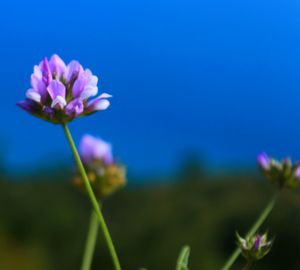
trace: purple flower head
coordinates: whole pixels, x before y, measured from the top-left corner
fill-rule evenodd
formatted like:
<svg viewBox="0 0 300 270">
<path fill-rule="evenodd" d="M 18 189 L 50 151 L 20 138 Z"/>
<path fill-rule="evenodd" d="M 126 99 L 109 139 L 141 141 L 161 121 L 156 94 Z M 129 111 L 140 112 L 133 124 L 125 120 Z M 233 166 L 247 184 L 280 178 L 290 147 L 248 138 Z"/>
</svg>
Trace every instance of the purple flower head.
<svg viewBox="0 0 300 270">
<path fill-rule="evenodd" d="M 107 99 L 111 97 L 111 95 L 104 93 L 91 100 L 90 99 L 98 94 L 98 78 L 88 69 L 84 69 L 79 62 L 73 60 L 67 65 L 58 55 L 54 54 L 50 59 L 44 58 L 39 65 L 34 66 L 34 70 L 31 76 L 31 88 L 26 91 L 26 99 L 18 103 L 17 105 L 28 112 L 36 116 L 53 123 L 63 123 L 71 121 L 75 118 L 93 113 L 99 110 L 105 110 L 110 104 Z"/>
<path fill-rule="evenodd" d="M 257 161 L 259 165 L 262 169 L 267 170 L 270 168 L 270 160 L 267 154 L 263 152 L 264 153 L 259 154 L 257 157 Z"/>
<path fill-rule="evenodd" d="M 112 148 L 110 144 L 106 142 L 99 138 L 94 137 L 90 135 L 84 135 L 80 143 L 80 156 L 84 164 L 88 164 L 91 162 L 100 160 L 104 162 L 107 165 L 112 164 L 113 162 Z"/>
</svg>

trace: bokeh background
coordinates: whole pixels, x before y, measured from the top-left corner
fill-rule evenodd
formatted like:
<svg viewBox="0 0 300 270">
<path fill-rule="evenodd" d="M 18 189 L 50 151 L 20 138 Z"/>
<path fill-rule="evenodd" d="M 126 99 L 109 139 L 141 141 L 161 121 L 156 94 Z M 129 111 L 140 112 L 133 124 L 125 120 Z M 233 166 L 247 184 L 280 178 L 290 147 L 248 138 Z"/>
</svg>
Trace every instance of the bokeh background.
<svg viewBox="0 0 300 270">
<path fill-rule="evenodd" d="M 75 58 L 99 76 L 99 90 L 113 94 L 112 106 L 106 111 L 75 121 L 69 126 L 77 143 L 85 132 L 98 136 L 113 143 L 115 156 L 128 166 L 128 186 L 104 203 L 104 210 L 125 269 L 138 269 L 141 265 L 150 269 L 173 269 L 180 248 L 184 243 L 192 246 L 191 269 L 218 269 L 234 247 L 234 231 L 245 233 L 273 191 L 256 170 L 256 155 L 263 150 L 277 157 L 291 155 L 295 160 L 300 158 L 299 102 L 300 98 L 300 5 L 298 1 L 177 0 L 127 1 L 114 0 L 106 1 L 57 1 L 13 0 L 0 2 L 1 107 L 0 158 L 0 269 L 79 269 L 88 223 L 90 208 L 85 196 L 71 185 L 73 160 L 61 127 L 45 123 L 28 115 L 15 106 L 16 102 L 24 98 L 33 66 L 44 57 L 57 53 L 67 62 Z M 266 226 L 276 238 L 276 244 L 270 255 L 255 267 L 258 269 L 299 269 L 300 265 L 296 258 L 300 247 L 300 201 L 298 192 L 288 192 L 282 198 Z M 100 236 L 92 269 L 111 269 L 109 257 Z"/>
</svg>

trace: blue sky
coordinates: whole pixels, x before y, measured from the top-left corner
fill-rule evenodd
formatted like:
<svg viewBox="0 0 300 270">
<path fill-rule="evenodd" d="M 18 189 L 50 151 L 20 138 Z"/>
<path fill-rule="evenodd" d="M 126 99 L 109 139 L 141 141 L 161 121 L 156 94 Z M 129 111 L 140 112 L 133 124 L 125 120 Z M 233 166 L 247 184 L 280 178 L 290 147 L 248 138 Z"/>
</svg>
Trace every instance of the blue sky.
<svg viewBox="0 0 300 270">
<path fill-rule="evenodd" d="M 276 156 L 289 155 L 300 160 L 299 101 L 300 97 L 300 4 L 296 1 L 240 1 L 236 0 L 186 1 L 153 0 L 149 1 L 89 1 L 19 1 L 14 0 L 0 2 L 1 62 L 0 66 L 2 94 L 0 143 L 3 149 L 5 163 L 12 170 L 33 169 L 50 164 L 54 165 L 71 161 L 71 155 L 61 128 L 31 117 L 14 105 L 23 98 L 28 87 L 33 65 L 39 62 L 42 57 L 57 53 L 67 61 L 77 59 L 99 77 L 99 90 L 113 94 L 112 105 L 107 111 L 74 121 L 70 126 L 77 142 L 84 133 L 90 133 L 110 141 L 114 146 L 114 152 L 134 173 L 167 172 L 175 170 L 186 153 L 197 152 L 213 167 L 241 165 L 253 166 L 257 152 L 264 150 Z"/>
</svg>

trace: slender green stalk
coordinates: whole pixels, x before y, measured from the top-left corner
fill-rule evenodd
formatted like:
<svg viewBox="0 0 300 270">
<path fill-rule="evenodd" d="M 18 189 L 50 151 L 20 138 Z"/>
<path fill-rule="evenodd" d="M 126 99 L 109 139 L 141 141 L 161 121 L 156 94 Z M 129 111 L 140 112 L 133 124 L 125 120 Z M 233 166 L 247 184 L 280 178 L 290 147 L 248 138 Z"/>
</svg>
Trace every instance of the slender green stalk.
<svg viewBox="0 0 300 270">
<path fill-rule="evenodd" d="M 93 256 L 97 238 L 98 230 L 99 225 L 98 222 L 96 214 L 92 211 L 90 219 L 90 221 L 87 238 L 84 252 L 83 259 L 82 263 L 81 270 L 90 270 L 92 262 Z"/>
<path fill-rule="evenodd" d="M 181 249 L 176 265 L 176 270 L 188 269 L 188 264 L 190 252 L 190 248 L 189 246 L 185 246 Z"/>
<path fill-rule="evenodd" d="M 91 186 L 85 170 L 75 145 L 70 132 L 68 128 L 67 124 L 62 124 L 63 128 L 73 153 L 76 162 L 81 175 L 89 198 L 93 207 L 96 216 L 104 235 L 105 240 L 108 248 L 111 255 L 115 270 L 121 270 L 121 268 L 117 254 L 108 229 L 105 221 L 101 211 L 97 200 Z"/>
<path fill-rule="evenodd" d="M 271 212 L 274 207 L 276 201 L 278 197 L 278 193 L 276 192 L 263 210 L 256 221 L 246 235 L 246 238 L 253 236 L 264 222 Z M 240 254 L 241 252 L 240 248 L 237 247 L 224 265 L 221 269 L 224 270 L 228 270 L 233 264 Z"/>
</svg>

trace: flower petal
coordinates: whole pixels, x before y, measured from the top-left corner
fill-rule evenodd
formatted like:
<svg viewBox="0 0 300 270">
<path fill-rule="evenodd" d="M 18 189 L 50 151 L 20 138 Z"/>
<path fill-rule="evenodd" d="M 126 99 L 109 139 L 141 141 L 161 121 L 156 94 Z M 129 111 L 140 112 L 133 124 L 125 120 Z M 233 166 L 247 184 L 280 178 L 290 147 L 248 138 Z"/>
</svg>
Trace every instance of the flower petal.
<svg viewBox="0 0 300 270">
<path fill-rule="evenodd" d="M 89 86 L 87 87 L 81 92 L 80 97 L 82 100 L 86 100 L 91 97 L 96 95 L 98 92 L 98 87 L 96 86 Z"/>
<path fill-rule="evenodd" d="M 50 69 L 53 75 L 54 72 L 57 76 L 59 79 L 61 76 L 61 75 L 66 73 L 66 65 L 62 59 L 56 54 L 54 54 L 51 58 L 49 62 Z"/>
<path fill-rule="evenodd" d="M 73 61 L 70 62 L 67 67 L 66 72 L 67 73 L 66 76 L 67 81 L 69 82 L 73 79 L 78 77 L 81 72 L 83 72 L 83 68 L 78 61 L 73 60 Z"/>
<path fill-rule="evenodd" d="M 85 75 L 87 79 L 87 85 L 93 86 L 97 86 L 98 81 L 98 77 L 92 74 L 92 72 L 88 69 L 85 70 Z"/>
<path fill-rule="evenodd" d="M 297 164 L 295 171 L 295 177 L 298 179 L 300 179 L 300 166 L 298 165 Z"/>
<path fill-rule="evenodd" d="M 257 156 L 257 161 L 259 165 L 262 169 L 267 170 L 270 168 L 270 160 L 268 156 L 265 152 L 262 153 Z"/>
<path fill-rule="evenodd" d="M 32 74 L 31 77 L 31 84 L 32 88 L 38 92 L 40 94 L 42 102 L 43 104 L 46 101 L 48 94 L 46 86 L 42 79 L 40 79 L 34 74 Z"/>
<path fill-rule="evenodd" d="M 47 90 L 52 100 L 55 100 L 57 96 L 61 96 L 61 97 L 65 98 L 66 94 L 66 90 L 65 86 L 61 82 L 56 80 L 52 80 L 48 87 L 47 86 Z"/>
<path fill-rule="evenodd" d="M 51 108 L 55 108 L 62 109 L 66 106 L 66 101 L 64 97 L 57 95 L 59 96 L 55 96 L 57 97 L 52 101 Z"/>
<path fill-rule="evenodd" d="M 34 89 L 29 89 L 28 91 L 27 89 L 26 96 L 27 98 L 32 100 L 38 103 L 42 102 L 41 101 L 41 95 Z"/>
<path fill-rule="evenodd" d="M 43 112 L 49 116 L 53 117 L 55 114 L 55 110 L 54 109 L 47 106 L 46 105 L 43 109 Z"/>
<path fill-rule="evenodd" d="M 84 163 L 86 164 L 92 160 L 94 155 L 94 139 L 93 137 L 89 135 L 86 135 L 81 139 L 79 148 L 80 156 L 83 162 Z"/>
<path fill-rule="evenodd" d="M 79 98 L 72 100 L 71 102 L 67 104 L 65 111 L 66 114 L 70 116 L 76 116 L 80 115 L 83 111 L 84 110 L 84 106 L 82 100 Z"/>
<path fill-rule="evenodd" d="M 37 112 L 38 107 L 39 107 L 37 103 L 34 101 L 30 99 L 27 99 L 23 100 L 17 103 L 17 107 L 18 106 L 24 110 L 32 114 L 36 114 Z"/>
<path fill-rule="evenodd" d="M 262 236 L 258 234 L 255 239 L 255 241 L 253 247 L 254 250 L 258 250 L 261 246 L 262 238 Z"/>
<path fill-rule="evenodd" d="M 103 93 L 97 98 L 110 98 L 113 96 L 107 93 Z"/>
<path fill-rule="evenodd" d="M 97 86 L 98 80 L 97 76 L 94 76 L 90 70 L 86 69 L 84 72 L 80 73 L 80 74 L 74 84 L 72 90 L 72 94 L 74 98 L 81 97 L 84 101 L 92 96 L 93 96 L 97 95 L 98 91 L 98 87 Z"/>
<path fill-rule="evenodd" d="M 42 73 L 42 78 L 43 82 L 48 86 L 52 79 L 52 76 L 50 68 L 49 63 L 46 57 L 45 57 L 40 64 L 39 67 Z"/>
<path fill-rule="evenodd" d="M 39 66 L 37 65 L 34 66 L 34 71 L 33 75 L 35 75 L 38 79 L 42 80 L 42 72 Z"/>
<path fill-rule="evenodd" d="M 87 105 L 87 110 L 90 112 L 92 112 L 100 110 L 104 110 L 108 108 L 110 104 L 110 102 L 106 99 L 104 99 L 99 96 L 99 97 L 90 101 Z"/>
<path fill-rule="evenodd" d="M 72 90 L 72 94 L 74 98 L 76 98 L 80 97 L 86 85 L 86 79 L 83 73 L 81 73 L 79 77 L 78 77 L 74 83 Z"/>
</svg>

